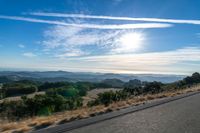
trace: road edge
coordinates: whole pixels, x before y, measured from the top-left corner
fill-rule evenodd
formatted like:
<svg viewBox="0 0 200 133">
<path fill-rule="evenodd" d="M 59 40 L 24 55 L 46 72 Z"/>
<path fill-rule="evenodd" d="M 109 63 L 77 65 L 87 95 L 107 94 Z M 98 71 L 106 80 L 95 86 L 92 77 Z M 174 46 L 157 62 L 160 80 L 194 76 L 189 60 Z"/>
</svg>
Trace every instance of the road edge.
<svg viewBox="0 0 200 133">
<path fill-rule="evenodd" d="M 148 103 L 142 104 L 137 106 L 133 106 L 122 109 L 115 111 L 96 116 L 83 119 L 77 120 L 60 125 L 55 125 L 57 126 L 41 129 L 36 131 L 32 131 L 32 133 L 60 133 L 69 131 L 75 129 L 101 122 L 112 119 L 118 117 L 126 115 L 132 113 L 143 110 L 153 107 L 168 103 L 174 101 L 188 97 L 198 94 L 200 94 L 200 91 L 195 91 L 197 92 L 191 92 L 183 94 L 178 95 L 173 97 L 168 97 L 164 99 L 162 99 Z"/>
</svg>

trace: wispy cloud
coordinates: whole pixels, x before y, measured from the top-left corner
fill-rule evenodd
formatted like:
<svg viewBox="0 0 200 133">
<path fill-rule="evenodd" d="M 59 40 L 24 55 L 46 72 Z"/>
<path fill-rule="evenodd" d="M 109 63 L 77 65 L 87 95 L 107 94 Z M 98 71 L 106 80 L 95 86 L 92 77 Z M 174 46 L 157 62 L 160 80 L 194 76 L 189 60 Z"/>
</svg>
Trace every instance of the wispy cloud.
<svg viewBox="0 0 200 133">
<path fill-rule="evenodd" d="M 69 52 L 69 50 L 59 54 L 56 54 L 55 57 L 57 57 L 61 59 L 65 59 L 67 57 L 75 57 L 80 56 L 78 57 L 85 55 L 87 55 L 87 53 L 77 49 L 75 49 L 71 50 Z"/>
<path fill-rule="evenodd" d="M 77 18 L 92 19 L 100 19 L 115 20 L 119 20 L 134 21 L 138 21 L 155 22 L 162 22 L 167 23 L 184 24 L 193 24 L 200 25 L 200 20 L 187 20 L 171 19 L 155 18 L 142 18 L 126 17 L 122 17 L 106 16 L 89 15 L 81 14 L 70 14 L 56 13 L 52 13 L 38 12 L 29 13 L 32 15 L 42 16 L 57 17 Z"/>
<path fill-rule="evenodd" d="M 44 39 L 41 43 L 45 46 L 45 50 L 51 50 L 55 51 L 56 48 L 56 50 L 55 55 L 56 53 L 56 57 L 62 57 L 76 56 L 91 55 L 97 52 L 93 50 L 101 51 L 101 54 L 112 53 L 112 54 L 117 53 L 128 53 L 135 52 L 136 46 L 138 45 L 143 46 L 143 44 L 134 44 L 134 42 L 131 42 L 138 38 L 134 38 L 134 36 L 131 36 L 131 38 L 128 38 L 130 42 L 122 42 L 123 40 L 123 35 L 125 35 L 129 33 L 133 33 L 134 35 L 135 30 L 119 30 L 115 31 L 115 30 L 108 31 L 90 30 L 83 28 L 72 27 L 66 26 L 52 26 L 44 32 Z M 138 30 L 136 35 L 143 35 L 144 33 L 140 34 Z M 141 36 L 140 39 L 144 39 Z M 128 43 L 129 44 L 124 44 L 124 43 Z"/>
<path fill-rule="evenodd" d="M 35 62 L 28 60 L 28 62 L 14 62 L 16 61 L 11 62 L 5 59 L 3 64 L 7 64 L 11 67 L 16 67 L 16 65 L 22 67 L 26 66 L 26 68 L 31 68 L 47 70 L 60 70 L 60 69 L 69 71 L 98 72 L 102 72 L 125 73 L 157 73 L 162 74 L 160 73 L 169 74 L 190 74 L 196 71 L 200 71 L 200 66 L 199 62 L 200 58 L 200 47 L 184 47 L 186 48 L 177 49 L 169 51 L 157 52 L 141 53 L 135 54 L 113 55 L 96 56 L 80 57 L 73 57 L 62 60 L 59 60 L 55 58 L 44 60 L 40 59 Z M 40 64 L 39 68 L 37 64 Z"/>
<path fill-rule="evenodd" d="M 25 45 L 21 44 L 19 44 L 18 47 L 21 48 L 25 48 Z"/>
<path fill-rule="evenodd" d="M 76 60 L 79 62 L 85 62 L 85 64 L 96 64 L 97 68 L 100 68 L 108 71 L 123 72 L 129 73 L 134 72 L 147 72 L 145 73 L 152 72 L 163 72 L 161 73 L 170 72 L 178 73 L 186 71 L 189 72 L 189 70 L 189 68 L 194 68 L 194 69 L 190 71 L 190 72 L 195 71 L 199 71 L 200 69 L 196 66 L 200 67 L 198 63 L 200 59 L 200 47 L 188 47 L 184 48 L 170 51 L 159 52 L 143 53 L 133 54 L 113 55 L 93 56 L 85 57 L 74 59 L 71 60 Z"/>
<path fill-rule="evenodd" d="M 195 71 L 200 71 L 200 66 L 198 63 L 200 59 L 200 47 L 184 47 L 186 48 L 177 49 L 169 51 L 157 52 L 142 53 L 134 54 L 112 55 L 97 56 L 79 57 L 74 57 L 68 58 L 64 60 L 56 60 L 41 62 L 41 63 L 44 68 L 49 67 L 50 65 L 51 69 L 58 70 L 63 69 L 61 70 L 82 71 L 86 71 L 95 72 L 99 71 L 102 72 L 125 73 L 159 73 L 159 74 L 163 73 L 184 74 L 189 74 Z"/>
<path fill-rule="evenodd" d="M 174 25 L 169 24 L 159 23 L 147 23 L 125 24 L 98 24 L 84 23 L 79 21 L 73 22 L 67 21 L 69 20 L 61 21 L 53 20 L 49 20 L 33 18 L 17 16 L 8 16 L 0 15 L 0 19 L 4 19 L 22 21 L 34 23 L 41 23 L 55 25 L 50 28 L 51 29 L 46 30 L 44 34 L 45 38 L 42 42 L 42 43 L 45 47 L 44 49 L 47 51 L 56 48 L 55 56 L 58 57 L 62 58 L 67 57 L 88 55 L 91 53 L 90 49 L 87 50 L 86 46 L 94 46 L 98 48 L 103 49 L 107 52 L 111 52 L 114 53 L 118 51 L 118 53 L 123 53 L 125 49 L 119 49 L 119 41 L 115 38 L 125 32 L 123 30 L 141 29 L 158 28 L 165 28 L 173 26 Z M 25 54 L 25 56 L 33 57 L 35 55 L 28 53 L 30 54 Z M 99 29 L 109 29 L 108 31 L 98 30 Z M 23 45 L 19 45 L 20 49 L 25 47 Z M 88 29 L 92 29 L 93 30 L 88 30 Z M 133 49 L 128 49 L 131 50 Z"/>
<path fill-rule="evenodd" d="M 37 23 L 42 23 L 58 25 L 68 26 L 75 27 L 83 28 L 96 29 L 140 29 L 157 28 L 165 28 L 173 26 L 171 24 L 155 23 L 145 23 L 129 24 L 114 24 L 110 25 L 98 24 L 85 24 L 69 23 L 62 21 L 58 21 L 48 20 L 32 18 L 23 17 L 15 16 L 6 16 L 0 15 L 0 19 L 5 19 L 14 20 L 30 22 Z"/>
<path fill-rule="evenodd" d="M 121 64 L 134 64 L 153 65 L 170 65 L 176 63 L 191 61 L 199 61 L 200 59 L 200 47 L 188 47 L 184 48 L 170 51 L 158 52 L 145 53 L 131 54 L 113 55 L 109 55 L 97 56 L 83 57 L 79 59 L 93 62 L 97 61 L 98 62 L 102 62 L 100 61 L 107 62 L 117 63 L 119 62 Z"/>
<path fill-rule="evenodd" d="M 84 47 L 91 46 L 107 47 L 105 46 L 111 45 L 111 38 L 115 37 L 119 32 L 119 31 L 102 32 L 94 30 L 90 31 L 84 28 L 73 27 L 65 26 L 52 26 L 44 32 L 44 40 L 42 43 L 45 47 L 46 50 L 53 50 L 57 49 L 56 53 L 56 57 L 60 57 L 77 56 L 88 55 L 89 53 L 87 52 L 91 52 L 90 49 Z M 83 48 L 84 50 L 84 51 L 82 50 Z"/>
<path fill-rule="evenodd" d="M 28 53 L 23 53 L 23 56 L 28 57 L 36 57 L 37 55 L 31 52 L 26 52 Z"/>
</svg>

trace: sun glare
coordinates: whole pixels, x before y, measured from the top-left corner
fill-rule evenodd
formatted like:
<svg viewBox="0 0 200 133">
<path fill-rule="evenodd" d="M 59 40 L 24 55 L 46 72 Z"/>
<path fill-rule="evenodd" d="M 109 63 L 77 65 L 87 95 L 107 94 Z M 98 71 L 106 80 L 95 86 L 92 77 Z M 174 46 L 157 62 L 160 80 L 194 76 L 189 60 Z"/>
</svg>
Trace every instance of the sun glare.
<svg viewBox="0 0 200 133">
<path fill-rule="evenodd" d="M 128 32 L 130 33 L 126 33 L 122 35 L 119 39 L 119 45 L 120 45 L 118 50 L 120 50 L 122 52 L 132 52 L 137 50 L 141 48 L 142 47 L 142 43 L 144 39 L 144 35 L 142 33 L 134 32 Z"/>
</svg>

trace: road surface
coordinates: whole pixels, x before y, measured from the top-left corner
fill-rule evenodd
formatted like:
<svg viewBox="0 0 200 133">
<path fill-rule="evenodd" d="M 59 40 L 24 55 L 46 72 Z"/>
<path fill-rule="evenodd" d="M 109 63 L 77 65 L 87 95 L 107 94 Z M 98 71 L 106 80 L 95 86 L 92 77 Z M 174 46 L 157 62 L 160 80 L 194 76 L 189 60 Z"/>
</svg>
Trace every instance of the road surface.
<svg viewBox="0 0 200 133">
<path fill-rule="evenodd" d="M 192 96 L 181 99 L 167 103 L 157 106 L 140 111 L 129 114 L 111 119 L 87 126 L 79 128 L 66 132 L 67 133 L 200 133 L 200 94 L 197 94 Z"/>
</svg>

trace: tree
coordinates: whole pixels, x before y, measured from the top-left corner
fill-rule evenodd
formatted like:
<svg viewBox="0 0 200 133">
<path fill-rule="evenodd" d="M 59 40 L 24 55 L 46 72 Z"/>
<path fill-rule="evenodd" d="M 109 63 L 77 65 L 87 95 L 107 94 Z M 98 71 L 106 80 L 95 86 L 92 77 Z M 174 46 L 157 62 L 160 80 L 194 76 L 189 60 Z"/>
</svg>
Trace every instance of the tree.
<svg viewBox="0 0 200 133">
<path fill-rule="evenodd" d="M 126 88 L 130 88 L 141 87 L 142 86 L 142 82 L 140 80 L 136 79 L 132 80 L 128 80 L 130 81 L 128 82 L 124 85 Z"/>
<path fill-rule="evenodd" d="M 86 96 L 87 95 L 87 91 L 91 89 L 90 88 L 89 85 L 82 82 L 78 82 L 80 83 L 76 83 L 76 89 L 80 92 L 78 92 L 80 96 Z"/>
<path fill-rule="evenodd" d="M 193 76 L 188 76 L 182 80 L 184 81 L 186 85 L 190 85 L 196 83 L 200 83 L 200 74 L 196 72 L 191 75 Z"/>
<path fill-rule="evenodd" d="M 200 83 L 200 74 L 196 72 L 192 74 L 192 78 L 194 83 Z"/>
<path fill-rule="evenodd" d="M 153 93 L 157 93 L 162 91 L 162 90 L 161 86 L 164 85 L 160 82 L 155 81 L 153 82 L 147 83 L 144 88 L 143 91 L 144 89 L 144 93 L 149 93 L 147 92 Z"/>
<path fill-rule="evenodd" d="M 131 94 L 131 95 L 139 95 L 143 93 L 143 88 L 142 87 L 131 87 L 129 86 L 129 87 L 125 87 L 123 90 L 124 91 Z M 129 88 L 130 87 L 130 88 Z"/>
<path fill-rule="evenodd" d="M 45 91 L 52 88 L 58 88 L 65 87 L 73 85 L 73 83 L 65 82 L 51 82 L 53 83 L 49 82 L 45 82 L 44 84 L 40 85 L 38 89 L 40 90 L 38 91 Z"/>
<path fill-rule="evenodd" d="M 21 95 L 33 93 L 37 91 L 37 86 L 33 84 L 20 82 L 15 82 L 13 83 L 8 83 L 3 85 L 3 87 L 2 87 L 5 93 L 5 95 L 6 97 L 11 96 Z"/>
<path fill-rule="evenodd" d="M 112 79 L 106 79 L 102 81 L 102 83 L 108 86 L 115 88 L 122 88 L 124 84 L 124 82 L 118 79 L 114 79 L 116 78 Z"/>
<path fill-rule="evenodd" d="M 57 89 L 57 93 L 60 95 L 61 95 L 66 98 L 71 98 L 78 97 L 78 90 L 71 86 L 70 87 L 60 88 Z"/>
<path fill-rule="evenodd" d="M 116 94 L 112 91 L 108 91 L 110 92 L 106 92 L 98 94 L 98 98 L 100 102 L 101 103 L 107 106 L 109 104 L 113 102 L 113 98 L 115 95 Z"/>
</svg>

